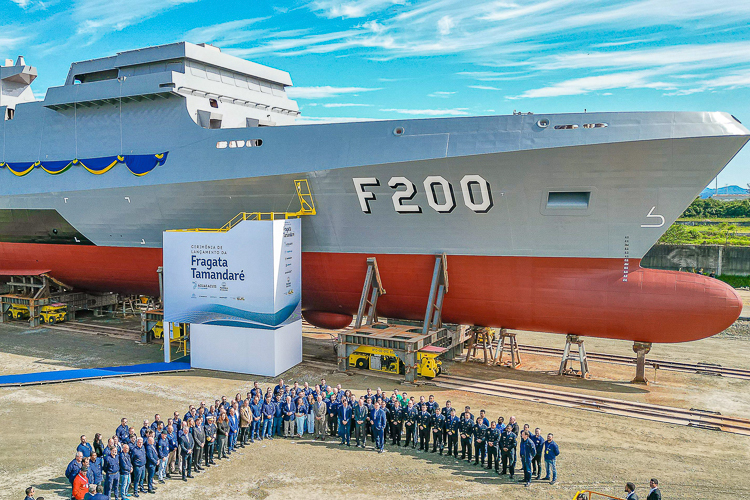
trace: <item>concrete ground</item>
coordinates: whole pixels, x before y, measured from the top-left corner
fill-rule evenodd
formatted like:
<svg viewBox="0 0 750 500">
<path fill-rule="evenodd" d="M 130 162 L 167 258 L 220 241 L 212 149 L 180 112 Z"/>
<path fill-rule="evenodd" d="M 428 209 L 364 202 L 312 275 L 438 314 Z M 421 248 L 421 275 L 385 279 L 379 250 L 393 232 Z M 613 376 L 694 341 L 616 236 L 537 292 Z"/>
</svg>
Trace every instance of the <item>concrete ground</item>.
<svg viewBox="0 0 750 500">
<path fill-rule="evenodd" d="M 441 405 L 449 398 L 457 408 L 469 404 L 475 414 L 486 408 L 489 417 L 516 415 L 520 421 L 554 434 L 562 452 L 558 462 L 560 482 L 554 486 L 537 482 L 528 489 L 474 466 L 449 458 L 390 447 L 386 454 L 306 440 L 263 441 L 232 455 L 232 460 L 207 471 L 188 483 L 173 480 L 160 487 L 154 498 L 173 499 L 217 497 L 222 498 L 371 498 L 433 497 L 464 498 L 571 499 L 577 490 L 589 488 L 621 497 L 625 481 L 634 481 L 642 498 L 646 496 L 649 477 L 659 477 L 665 499 L 707 497 L 715 499 L 750 498 L 750 475 L 741 472 L 750 458 L 750 438 L 704 430 L 425 386 L 403 386 L 366 372 L 336 373 L 302 364 L 283 375 L 286 380 L 315 383 L 322 377 L 360 393 L 379 386 L 389 393 L 395 386 L 416 396 L 434 394 Z M 34 484 L 40 497 L 66 498 L 70 491 L 63 473 L 83 432 L 91 439 L 96 431 L 110 436 L 124 415 L 137 427 L 144 418 L 186 411 L 188 404 L 249 391 L 253 378 L 231 374 L 197 370 L 187 373 L 0 389 L 0 499 L 22 498 L 24 487 Z M 524 365 L 518 370 L 485 366 L 479 363 L 445 364 L 449 372 L 478 378 L 502 380 L 685 407 L 698 407 L 750 418 L 750 382 L 659 370 L 655 384 L 640 387 L 629 384 L 634 368 L 592 362 L 592 381 L 552 375 L 560 361 L 552 357 L 524 355 Z M 157 361 L 163 358 L 158 346 L 102 336 L 0 325 L 0 374 Z M 749 338 L 723 335 L 689 344 L 654 346 L 651 357 L 716 363 L 748 368 Z M 588 338 L 588 351 L 633 354 L 629 343 Z M 520 343 L 563 347 L 563 336 L 519 332 Z M 334 355 L 329 342 L 305 339 L 304 353 L 329 358 Z M 260 378 L 262 386 L 276 382 Z"/>
</svg>

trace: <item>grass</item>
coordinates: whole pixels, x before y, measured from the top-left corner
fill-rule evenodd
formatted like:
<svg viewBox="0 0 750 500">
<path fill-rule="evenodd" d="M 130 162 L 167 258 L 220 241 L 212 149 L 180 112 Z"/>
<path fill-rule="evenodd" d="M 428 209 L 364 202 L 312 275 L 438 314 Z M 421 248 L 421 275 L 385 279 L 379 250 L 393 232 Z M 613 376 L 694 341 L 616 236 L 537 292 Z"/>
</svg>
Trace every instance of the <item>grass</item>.
<svg viewBox="0 0 750 500">
<path fill-rule="evenodd" d="M 729 223 L 744 222 L 742 223 L 750 222 L 750 217 L 725 218 L 705 217 L 681 217 L 676 220 L 683 222 L 702 222 L 706 221 L 717 222 L 725 222 Z"/>
<path fill-rule="evenodd" d="M 727 223 L 713 226 L 703 226 L 699 225 L 693 226 L 674 224 L 662 235 L 658 242 L 664 244 L 719 245 L 746 246 L 750 246 L 750 232 L 743 228 L 739 228 L 735 225 Z"/>
<path fill-rule="evenodd" d="M 750 276 L 723 275 L 719 275 L 717 278 L 735 288 L 746 288 L 750 287 Z"/>
</svg>

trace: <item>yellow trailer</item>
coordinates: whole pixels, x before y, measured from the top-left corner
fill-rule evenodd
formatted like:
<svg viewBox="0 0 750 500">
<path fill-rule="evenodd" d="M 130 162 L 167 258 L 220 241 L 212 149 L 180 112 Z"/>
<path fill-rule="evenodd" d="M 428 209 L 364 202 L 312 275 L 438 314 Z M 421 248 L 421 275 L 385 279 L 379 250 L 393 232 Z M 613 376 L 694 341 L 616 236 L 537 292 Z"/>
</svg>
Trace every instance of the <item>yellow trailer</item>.
<svg viewBox="0 0 750 500">
<path fill-rule="evenodd" d="M 405 369 L 404 364 L 392 349 L 369 346 L 359 346 L 349 357 L 349 366 L 376 371 L 395 374 L 405 374 Z M 417 375 L 427 378 L 433 378 L 440 374 L 442 362 L 437 358 L 446 349 L 429 346 L 417 351 Z"/>
<path fill-rule="evenodd" d="M 42 307 L 40 313 L 40 322 L 45 323 L 54 324 L 60 322 L 64 322 L 67 318 L 67 308 L 66 304 L 56 303 L 48 305 Z"/>
</svg>

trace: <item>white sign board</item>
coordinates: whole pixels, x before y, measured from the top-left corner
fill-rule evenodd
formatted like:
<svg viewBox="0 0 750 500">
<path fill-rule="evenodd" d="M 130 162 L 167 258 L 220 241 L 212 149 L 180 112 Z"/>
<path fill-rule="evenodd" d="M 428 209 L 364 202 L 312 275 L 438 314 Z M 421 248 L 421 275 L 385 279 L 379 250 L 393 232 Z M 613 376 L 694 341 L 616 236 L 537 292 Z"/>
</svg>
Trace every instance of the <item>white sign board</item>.
<svg viewBox="0 0 750 500">
<path fill-rule="evenodd" d="M 269 221 L 242 221 L 227 232 L 193 232 L 187 231 L 165 232 L 163 238 L 164 322 L 191 323 L 191 363 L 197 367 L 275 376 L 301 361 L 301 285 L 300 262 L 300 219 Z M 281 343 L 274 337 L 283 333 L 285 342 Z M 278 349 L 294 350 L 280 356 Z M 229 367 L 227 358 L 238 358 Z"/>
</svg>

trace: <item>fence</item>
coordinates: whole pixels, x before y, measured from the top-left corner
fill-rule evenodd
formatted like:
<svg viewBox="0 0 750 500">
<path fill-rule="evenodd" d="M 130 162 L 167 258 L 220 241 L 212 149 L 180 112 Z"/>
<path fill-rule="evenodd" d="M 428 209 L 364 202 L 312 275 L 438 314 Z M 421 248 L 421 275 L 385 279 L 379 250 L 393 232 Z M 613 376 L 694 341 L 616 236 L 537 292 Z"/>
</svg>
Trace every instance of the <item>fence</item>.
<svg viewBox="0 0 750 500">
<path fill-rule="evenodd" d="M 698 270 L 703 269 L 705 273 L 713 272 L 719 275 L 750 276 L 750 247 L 727 246 L 717 245 L 683 245 L 657 244 L 648 251 L 640 263 L 642 267 L 658 269 L 675 270 Z"/>
</svg>

